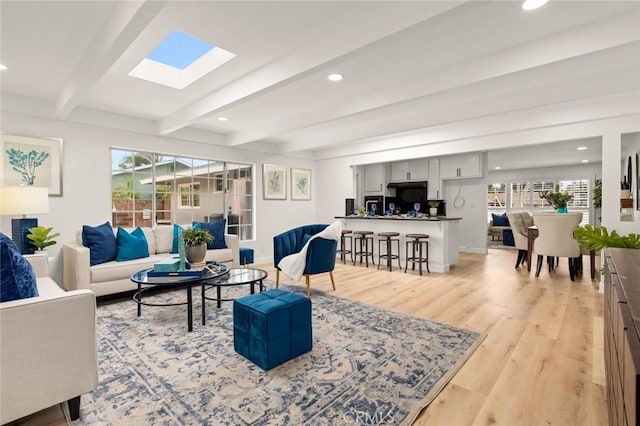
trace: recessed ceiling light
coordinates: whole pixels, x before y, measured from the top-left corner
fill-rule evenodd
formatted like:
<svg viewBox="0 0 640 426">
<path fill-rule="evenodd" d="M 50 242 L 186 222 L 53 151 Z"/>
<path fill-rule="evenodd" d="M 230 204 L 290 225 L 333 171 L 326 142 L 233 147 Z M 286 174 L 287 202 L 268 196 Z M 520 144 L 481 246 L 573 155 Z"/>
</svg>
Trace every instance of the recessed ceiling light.
<svg viewBox="0 0 640 426">
<path fill-rule="evenodd" d="M 522 8 L 525 10 L 533 10 L 541 7 L 545 4 L 546 4 L 548 0 L 527 0 L 523 3 Z"/>
<path fill-rule="evenodd" d="M 500 170 L 501 168 L 501 166 L 495 166 L 494 169 L 496 170 Z"/>
<path fill-rule="evenodd" d="M 224 116 L 221 116 L 217 118 L 219 121 L 229 121 L 229 118 Z"/>
<path fill-rule="evenodd" d="M 587 150 L 587 147 L 583 146 L 577 148 L 578 151 Z"/>
<path fill-rule="evenodd" d="M 0 65 L 0 70 L 6 70 L 7 68 L 5 65 L 1 64 Z"/>
<path fill-rule="evenodd" d="M 587 163 L 590 161 L 587 159 L 583 160 L 580 161 L 583 163 Z"/>
<path fill-rule="evenodd" d="M 343 75 L 338 73 L 333 73 L 335 74 L 329 74 L 327 78 L 331 81 L 335 82 L 340 81 L 343 79 Z"/>
</svg>

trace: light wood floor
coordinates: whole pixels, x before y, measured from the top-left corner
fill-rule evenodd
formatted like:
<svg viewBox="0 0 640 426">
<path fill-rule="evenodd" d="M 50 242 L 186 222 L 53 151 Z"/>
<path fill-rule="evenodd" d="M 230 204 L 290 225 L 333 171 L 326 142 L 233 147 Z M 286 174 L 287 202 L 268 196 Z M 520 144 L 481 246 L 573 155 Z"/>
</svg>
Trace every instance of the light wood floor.
<svg viewBox="0 0 640 426">
<path fill-rule="evenodd" d="M 575 282 L 569 280 L 567 262 L 564 258 L 556 272 L 542 271 L 538 279 L 524 268 L 514 269 L 516 252 L 507 250 L 490 250 L 489 255 L 461 253 L 459 262 L 449 274 L 431 274 L 420 277 L 416 272 L 403 273 L 397 269 L 391 272 L 370 267 L 337 264 L 334 274 L 338 296 L 487 333 L 486 339 L 441 393 L 416 421 L 415 425 L 588 425 L 601 426 L 607 424 L 606 392 L 603 353 L 603 297 L 598 292 L 598 283 L 589 279 L 587 257 L 584 264 L 587 274 Z M 59 406 L 29 417 L 29 422 L 20 424 L 65 424 L 61 417 Z M 312 289 L 331 292 L 330 280 L 327 276 L 312 276 Z M 273 265 L 255 265 L 268 271 L 271 278 L 276 278 Z M 287 278 L 281 276 L 281 283 L 292 283 Z"/>
</svg>

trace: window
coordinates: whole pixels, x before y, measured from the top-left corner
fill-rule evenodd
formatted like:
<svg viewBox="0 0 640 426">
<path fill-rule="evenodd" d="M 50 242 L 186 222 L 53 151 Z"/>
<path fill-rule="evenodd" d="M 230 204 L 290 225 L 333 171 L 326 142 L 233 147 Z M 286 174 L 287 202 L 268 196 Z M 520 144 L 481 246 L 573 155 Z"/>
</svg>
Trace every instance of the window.
<svg viewBox="0 0 640 426">
<path fill-rule="evenodd" d="M 180 203 L 179 207 L 183 208 L 200 207 L 200 183 L 194 183 L 192 184 L 183 184 L 179 185 L 180 199 Z"/>
<path fill-rule="evenodd" d="M 180 157 L 158 153 L 125 150 L 111 148 L 112 166 L 112 225 L 130 227 L 143 226 L 153 226 L 157 224 L 189 224 L 193 221 L 207 222 L 227 218 L 227 232 L 239 235 L 242 240 L 254 238 L 253 219 L 253 165 L 234 163 L 200 158 Z"/>
<path fill-rule="evenodd" d="M 547 180 L 515 182 L 510 182 L 509 185 L 508 203 L 503 204 L 508 205 L 509 209 L 522 210 L 527 210 L 531 212 L 538 210 L 548 210 L 552 207 L 545 200 L 540 197 L 541 191 L 554 191 L 557 184 L 561 190 L 574 195 L 574 200 L 567 204 L 570 211 L 577 211 L 583 213 L 583 219 L 581 225 L 589 223 L 590 207 L 590 179 L 580 179 L 576 180 Z M 496 200 L 501 200 L 498 189 L 493 185 L 488 186 L 487 202 L 489 214 L 498 210 L 505 210 L 498 207 L 499 203 Z"/>
<path fill-rule="evenodd" d="M 489 209 L 493 209 L 504 210 L 506 207 L 506 189 L 507 185 L 503 183 L 496 183 L 494 184 L 489 184 L 487 192 L 487 205 Z"/>
</svg>

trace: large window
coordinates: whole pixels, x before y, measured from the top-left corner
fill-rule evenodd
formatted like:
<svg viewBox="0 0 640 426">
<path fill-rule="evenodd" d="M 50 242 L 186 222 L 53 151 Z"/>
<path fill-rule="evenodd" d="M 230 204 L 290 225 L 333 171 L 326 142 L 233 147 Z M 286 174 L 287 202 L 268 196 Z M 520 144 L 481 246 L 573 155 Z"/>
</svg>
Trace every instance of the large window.
<svg viewBox="0 0 640 426">
<path fill-rule="evenodd" d="M 112 166 L 112 222 L 114 226 L 134 227 L 139 226 L 153 226 L 157 224 L 189 224 L 193 221 L 207 222 L 227 218 L 227 232 L 238 235 L 244 240 L 253 238 L 253 165 L 197 158 L 172 156 L 163 154 L 111 148 Z"/>
<path fill-rule="evenodd" d="M 552 207 L 539 195 L 543 191 L 554 191 L 557 184 L 561 190 L 574 195 L 574 199 L 568 204 L 569 211 L 583 212 L 583 219 L 581 224 L 589 224 L 590 204 L 590 181 L 586 179 L 578 179 L 576 180 L 552 180 L 518 181 L 511 182 L 507 184 L 501 183 L 489 184 L 487 190 L 487 199 L 488 217 L 491 218 L 491 213 L 499 213 L 509 210 L 525 210 L 533 213 L 537 210 L 548 210 Z"/>
</svg>

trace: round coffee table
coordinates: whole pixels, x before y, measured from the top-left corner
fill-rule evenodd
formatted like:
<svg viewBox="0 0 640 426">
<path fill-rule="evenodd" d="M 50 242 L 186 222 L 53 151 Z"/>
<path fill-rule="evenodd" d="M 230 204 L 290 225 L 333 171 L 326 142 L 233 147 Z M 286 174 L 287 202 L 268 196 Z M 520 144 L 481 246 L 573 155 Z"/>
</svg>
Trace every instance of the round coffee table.
<svg viewBox="0 0 640 426">
<path fill-rule="evenodd" d="M 220 308 L 223 301 L 232 301 L 232 298 L 222 298 L 221 291 L 222 287 L 227 287 L 243 285 L 250 285 L 250 294 L 254 294 L 256 284 L 260 292 L 265 291 L 265 286 L 262 281 L 269 275 L 266 271 L 260 269 L 250 268 L 231 268 L 226 274 L 213 278 L 208 278 L 202 281 L 202 323 L 204 326 L 206 317 L 205 310 L 205 300 L 217 301 L 217 307 Z M 216 288 L 216 297 L 207 297 L 206 291 L 214 287 Z"/>
<path fill-rule="evenodd" d="M 226 274 L 229 270 L 229 266 L 222 264 L 217 264 L 221 271 L 215 272 L 208 271 L 202 275 L 181 275 L 159 276 L 149 276 L 148 274 L 153 268 L 146 269 L 133 273 L 129 278 L 134 282 L 138 284 L 138 290 L 133 294 L 133 299 L 137 304 L 137 316 L 141 316 L 141 305 L 154 306 L 168 306 L 187 305 L 187 315 L 188 331 L 191 332 L 193 328 L 192 301 L 192 287 L 202 282 Z M 153 288 L 164 287 L 180 287 L 182 286 L 186 287 L 187 297 L 187 301 L 179 303 L 164 303 L 166 304 L 157 303 L 143 302 L 142 297 L 144 292 Z"/>
</svg>

